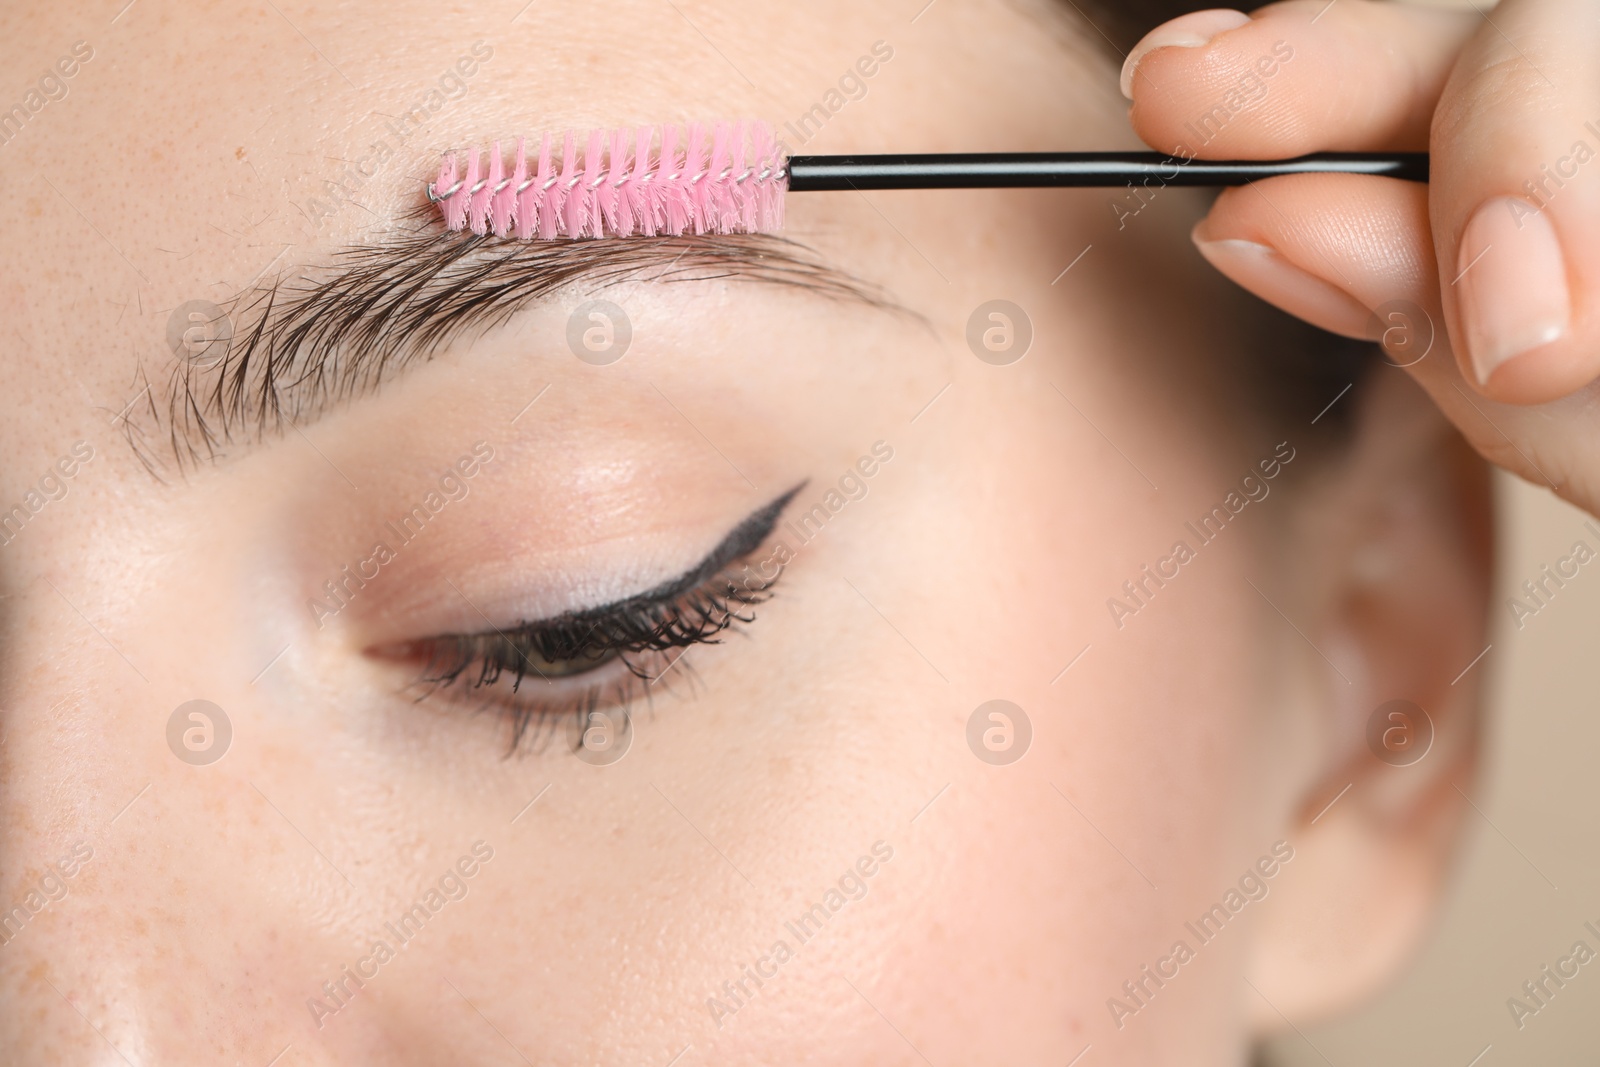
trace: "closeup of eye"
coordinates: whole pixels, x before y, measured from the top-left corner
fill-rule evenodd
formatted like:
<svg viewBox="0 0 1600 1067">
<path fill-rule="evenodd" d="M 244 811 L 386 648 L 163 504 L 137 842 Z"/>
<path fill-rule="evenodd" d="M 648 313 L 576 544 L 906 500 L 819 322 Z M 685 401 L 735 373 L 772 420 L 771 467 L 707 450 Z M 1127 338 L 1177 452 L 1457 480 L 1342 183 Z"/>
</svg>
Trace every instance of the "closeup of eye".
<svg viewBox="0 0 1600 1067">
<path fill-rule="evenodd" d="M 385 649 L 382 655 L 420 666 L 410 685 L 421 700 L 440 695 L 503 714 L 511 724 L 511 749 L 517 748 L 530 728 L 567 716 L 582 716 L 601 707 L 630 705 L 676 667 L 687 648 L 720 642 L 723 632 L 755 622 L 754 607 L 769 599 L 782 569 L 776 562 L 753 560 L 802 484 L 744 519 L 702 560 L 687 571 L 652 588 L 607 604 L 477 632 L 440 634 Z"/>
</svg>

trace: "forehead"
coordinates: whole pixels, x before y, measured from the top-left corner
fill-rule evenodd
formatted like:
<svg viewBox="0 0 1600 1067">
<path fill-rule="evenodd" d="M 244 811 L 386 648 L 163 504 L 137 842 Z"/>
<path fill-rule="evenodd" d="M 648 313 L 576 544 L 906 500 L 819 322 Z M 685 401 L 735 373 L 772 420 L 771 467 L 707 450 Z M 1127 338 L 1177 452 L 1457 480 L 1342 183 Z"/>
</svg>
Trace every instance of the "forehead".
<svg viewBox="0 0 1600 1067">
<path fill-rule="evenodd" d="M 382 212 L 386 195 L 409 200 L 441 151 L 544 130 L 760 117 L 781 128 L 807 115 L 826 116 L 830 144 L 841 147 L 908 140 L 924 148 L 930 130 L 964 126 L 975 113 L 961 68 L 977 73 L 1040 47 L 1021 16 L 1000 0 L 983 2 L 989 47 L 973 47 L 971 6 L 923 10 L 915 23 L 867 5 L 832 2 L 765 6 L 758 17 L 734 2 L 585 3 L 578 19 L 569 6 L 511 2 L 442 14 L 436 4 L 407 0 L 364 10 L 289 3 L 247 8 L 199 4 L 174 7 L 137 0 L 115 19 L 88 26 L 44 12 L 9 16 L 19 32 L 0 48 L 10 72 L 48 71 L 80 41 L 94 55 L 68 83 L 69 99 L 50 103 L 5 153 L 65 163 L 68 150 L 116 166 L 68 167 L 61 191 L 140 204 L 139 220 L 88 213 L 111 237 L 123 229 L 132 241 L 157 232 L 181 255 L 171 238 L 216 242 L 224 231 L 252 236 L 265 223 L 242 209 L 263 203 L 282 208 L 290 223 L 312 221 L 321 233 L 350 231 L 371 222 L 319 219 L 313 201 L 342 193 Z M 869 91 L 863 99 L 841 101 L 840 80 L 851 90 L 864 79 Z M 984 94 L 1005 99 L 1008 80 L 989 81 Z M 893 62 L 858 64 L 877 49 Z M 32 79 L 13 77 L 19 95 Z M 868 80 L 853 71 L 877 68 Z"/>
<path fill-rule="evenodd" d="M 517 1 L 452 8 L 411 0 L 360 8 L 294 3 L 247 6 L 137 2 L 92 19 L 74 5 L 20 6 L 0 17 L 0 67 L 9 73 L 0 100 L 22 100 L 27 119 L 0 147 L 0 167 L 17 185 L 0 210 L 14 239 L 0 249 L 0 308 L 13 328 L 0 342 L 11 354 L 0 376 L 42 398 L 31 419 L 88 405 L 115 413 L 137 398 L 140 366 L 153 376 L 169 373 L 171 316 L 190 301 L 226 302 L 270 272 L 324 262 L 333 249 L 382 236 L 419 205 L 442 152 L 553 130 L 739 118 L 766 118 L 796 150 L 969 150 L 1115 143 L 1114 89 L 1095 60 L 1064 58 L 1060 35 L 1041 33 L 1024 0 L 912 5 L 904 11 L 830 0 L 799 5 L 764 5 L 758 16 L 736 2 L 602 2 L 573 7 Z M 1070 90 L 1041 109 L 1038 87 L 1047 82 Z M 819 218 L 841 201 L 816 201 Z"/>
</svg>

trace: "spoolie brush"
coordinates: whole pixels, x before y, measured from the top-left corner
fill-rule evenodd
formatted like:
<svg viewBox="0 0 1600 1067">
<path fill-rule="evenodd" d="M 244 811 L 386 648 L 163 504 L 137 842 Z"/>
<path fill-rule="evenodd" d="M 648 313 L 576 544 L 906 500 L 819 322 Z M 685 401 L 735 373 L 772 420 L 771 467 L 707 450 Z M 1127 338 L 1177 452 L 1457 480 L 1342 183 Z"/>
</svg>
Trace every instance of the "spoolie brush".
<svg viewBox="0 0 1600 1067">
<path fill-rule="evenodd" d="M 570 130 L 561 138 L 558 170 L 549 132 L 542 136 L 535 161 L 528 160 L 526 142 L 519 139 L 508 175 L 499 142 L 492 147 L 485 170 L 478 151 L 468 152 L 464 173 L 459 175 L 455 153 L 447 154 L 428 196 L 440 204 L 447 228 L 528 239 L 615 237 L 775 231 L 782 228 L 783 197 L 787 184 L 784 161 L 769 126 L 753 123 L 747 136 L 744 123 L 719 123 L 709 129 L 703 124 L 689 124 L 686 139 L 676 127 L 640 127 L 630 139 L 628 131 L 590 132 L 580 163 L 578 137 Z"/>
<path fill-rule="evenodd" d="M 1238 185 L 1279 175 L 1336 172 L 1428 181 L 1428 156 L 1422 153 L 1324 153 L 1281 161 L 1206 161 L 1151 152 L 786 156 L 766 123 L 689 124 L 686 133 L 673 126 L 561 135 L 559 170 L 551 134 L 545 133 L 531 162 L 525 140 L 519 140 L 509 166 L 497 141 L 484 164 L 481 151 L 468 151 L 463 171 L 455 153 L 447 154 L 427 196 L 439 204 L 447 229 L 539 240 L 613 237 L 774 232 L 782 228 L 785 196 L 790 191 L 1007 187 L 1084 187 L 1155 183 L 1170 186 Z"/>
</svg>

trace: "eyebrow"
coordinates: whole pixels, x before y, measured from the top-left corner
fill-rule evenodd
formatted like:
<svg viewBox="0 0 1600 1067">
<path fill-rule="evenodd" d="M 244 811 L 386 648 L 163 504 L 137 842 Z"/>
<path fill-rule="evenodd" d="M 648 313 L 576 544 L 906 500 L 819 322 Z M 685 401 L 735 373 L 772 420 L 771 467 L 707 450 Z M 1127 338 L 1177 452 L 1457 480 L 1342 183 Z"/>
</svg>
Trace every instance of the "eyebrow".
<svg viewBox="0 0 1600 1067">
<path fill-rule="evenodd" d="M 735 278 L 803 290 L 827 298 L 904 312 L 884 291 L 829 264 L 805 244 L 776 235 L 714 235 L 606 240 L 526 241 L 435 230 L 342 250 L 326 265 L 251 287 L 220 308 L 229 329 L 222 354 L 200 363 L 178 360 L 161 394 L 145 378 L 141 416 L 122 419 L 129 444 L 151 474 L 162 481 L 169 460 L 180 472 L 233 456 L 292 427 L 301 427 L 374 390 L 407 368 L 427 361 L 447 346 L 505 324 L 517 312 L 579 284 L 593 291 L 626 281 L 679 282 Z"/>
</svg>

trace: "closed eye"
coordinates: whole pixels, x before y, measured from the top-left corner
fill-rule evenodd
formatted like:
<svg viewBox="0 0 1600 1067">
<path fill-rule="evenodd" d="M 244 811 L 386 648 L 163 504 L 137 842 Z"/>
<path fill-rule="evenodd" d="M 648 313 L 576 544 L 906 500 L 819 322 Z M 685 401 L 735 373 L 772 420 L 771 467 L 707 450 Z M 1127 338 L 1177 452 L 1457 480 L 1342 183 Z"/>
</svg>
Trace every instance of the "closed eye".
<svg viewBox="0 0 1600 1067">
<path fill-rule="evenodd" d="M 723 631 L 755 621 L 754 607 L 768 599 L 779 575 L 766 576 L 741 565 L 764 544 L 803 483 L 742 520 L 707 556 L 683 573 L 652 588 L 605 605 L 571 611 L 545 619 L 519 621 L 507 628 L 469 633 L 447 633 L 411 642 L 385 652 L 423 665 L 413 682 L 424 699 L 441 690 L 464 698 L 476 695 L 504 712 L 511 721 L 511 750 L 520 744 L 530 725 L 567 714 L 584 714 L 601 706 L 630 704 L 694 645 L 719 643 Z"/>
</svg>

